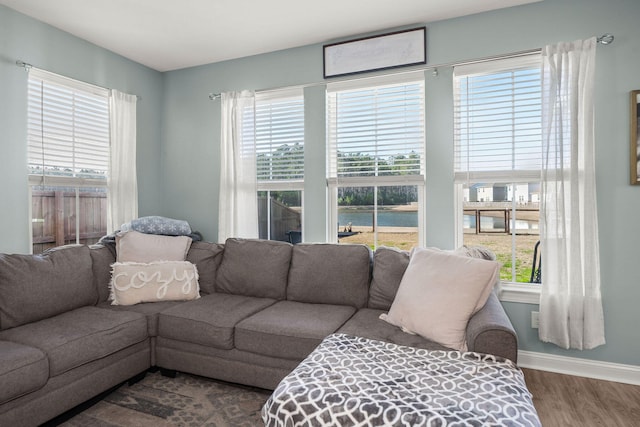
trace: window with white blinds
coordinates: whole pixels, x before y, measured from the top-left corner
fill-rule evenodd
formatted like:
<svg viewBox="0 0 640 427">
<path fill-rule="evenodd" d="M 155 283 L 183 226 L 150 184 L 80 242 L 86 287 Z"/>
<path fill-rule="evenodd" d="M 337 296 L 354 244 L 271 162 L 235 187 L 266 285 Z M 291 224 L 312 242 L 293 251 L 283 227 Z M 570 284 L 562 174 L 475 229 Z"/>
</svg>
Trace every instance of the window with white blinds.
<svg viewBox="0 0 640 427">
<path fill-rule="evenodd" d="M 422 73 L 401 76 L 388 76 L 382 79 L 367 79 L 331 84 L 327 86 L 328 104 L 329 178 L 347 179 L 361 177 L 423 176 L 425 135 L 424 124 L 424 77 Z"/>
<path fill-rule="evenodd" d="M 424 244 L 424 190 L 425 114 L 424 73 L 420 72 L 390 75 L 327 84 L 327 117 L 329 209 L 329 241 L 335 241 L 339 238 L 346 243 L 364 243 L 374 248 L 395 238 L 394 245 L 407 249 Z M 357 240 L 348 240 L 353 234 Z M 399 241 L 396 236 L 404 236 Z"/>
<path fill-rule="evenodd" d="M 74 80 L 38 69 L 30 69 L 28 81 L 28 164 L 30 175 L 35 178 L 44 176 L 74 178 L 78 181 L 90 178 L 92 187 L 96 185 L 96 180 L 106 183 L 109 167 L 109 95 L 108 90 Z"/>
<path fill-rule="evenodd" d="M 540 55 L 523 56 L 454 67 L 454 174 L 457 194 L 457 245 L 482 245 L 493 251 L 501 264 L 500 277 L 503 282 L 521 285 L 535 281 L 531 258 L 539 238 L 539 213 L 542 146 L 541 131 L 541 86 Z"/>
<path fill-rule="evenodd" d="M 38 69 L 29 69 L 27 95 L 27 139 L 31 226 L 32 253 L 40 253 L 52 247 L 71 243 L 93 244 L 106 234 L 110 143 L 109 90 Z"/>
<path fill-rule="evenodd" d="M 302 88 L 294 88 L 268 92 L 256 95 L 255 107 L 252 112 L 246 112 L 243 122 L 243 137 L 253 141 L 253 145 L 249 144 L 255 149 L 258 208 L 258 224 L 259 238 L 282 241 L 299 242 L 302 236 L 303 215 L 302 202 L 304 183 L 304 101 Z"/>
<path fill-rule="evenodd" d="M 485 179 L 510 179 L 515 171 L 524 179 L 539 179 L 541 163 L 541 90 L 540 59 L 539 54 L 463 66 L 458 66 L 454 68 L 455 177 L 457 182 L 471 181 Z"/>
<path fill-rule="evenodd" d="M 257 95 L 255 109 L 255 142 L 258 188 L 264 188 L 270 184 L 282 187 L 279 183 L 296 181 L 302 183 L 304 178 L 304 102 L 301 90 L 294 90 L 268 95 Z"/>
</svg>

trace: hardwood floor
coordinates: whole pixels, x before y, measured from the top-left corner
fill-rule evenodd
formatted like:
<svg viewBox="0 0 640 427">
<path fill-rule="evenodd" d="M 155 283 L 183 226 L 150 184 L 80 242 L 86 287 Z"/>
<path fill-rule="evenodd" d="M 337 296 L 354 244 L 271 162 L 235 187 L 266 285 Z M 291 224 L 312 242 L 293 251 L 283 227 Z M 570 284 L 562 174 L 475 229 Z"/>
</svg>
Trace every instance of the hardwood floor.
<svg viewBox="0 0 640 427">
<path fill-rule="evenodd" d="M 573 426 L 588 427 L 595 426 L 618 427 L 640 427 L 640 386 L 619 383 L 565 375 L 530 369 L 522 369 L 525 375 L 525 379 L 528 387 L 533 396 L 533 402 L 544 427 L 564 427 Z"/>
</svg>

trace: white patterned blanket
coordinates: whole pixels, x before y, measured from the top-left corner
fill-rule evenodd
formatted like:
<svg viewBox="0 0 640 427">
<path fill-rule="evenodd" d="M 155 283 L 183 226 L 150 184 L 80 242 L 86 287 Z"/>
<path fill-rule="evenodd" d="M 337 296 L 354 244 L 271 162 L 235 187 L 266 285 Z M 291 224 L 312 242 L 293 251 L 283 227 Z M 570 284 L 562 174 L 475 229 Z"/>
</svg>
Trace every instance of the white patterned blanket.
<svg viewBox="0 0 640 427">
<path fill-rule="evenodd" d="M 266 427 L 285 426 L 472 426 L 541 426 L 522 373 L 511 360 L 472 352 L 442 351 L 431 351 L 340 334 L 334 334 L 326 338 L 298 367 L 282 380 L 262 409 L 262 416 Z"/>
</svg>

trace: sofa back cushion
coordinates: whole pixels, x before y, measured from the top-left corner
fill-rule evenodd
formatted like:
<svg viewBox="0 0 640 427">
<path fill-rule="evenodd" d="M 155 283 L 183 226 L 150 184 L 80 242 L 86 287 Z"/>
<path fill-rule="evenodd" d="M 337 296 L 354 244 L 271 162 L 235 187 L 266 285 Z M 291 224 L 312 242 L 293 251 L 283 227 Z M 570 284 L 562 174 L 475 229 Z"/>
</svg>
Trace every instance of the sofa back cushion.
<svg viewBox="0 0 640 427">
<path fill-rule="evenodd" d="M 369 294 L 368 307 L 378 309 L 389 310 L 395 298 L 398 288 L 409 263 L 410 257 L 410 252 L 390 247 L 383 247 L 376 248 L 374 255 L 373 274 Z M 490 260 L 496 260 L 495 254 L 487 248 L 480 246 L 462 246 L 454 250 L 445 250 L 444 252 L 475 258 Z"/>
<path fill-rule="evenodd" d="M 301 302 L 348 305 L 358 308 L 364 307 L 367 302 L 370 277 L 371 255 L 370 249 L 363 245 L 313 244 L 299 244 L 294 246 L 287 290 L 287 299 Z"/>
<path fill-rule="evenodd" d="M 230 238 L 226 240 L 222 260 L 218 269 L 215 286 L 217 292 L 240 295 L 278 299 L 279 300 L 285 299 L 286 295 L 287 280 L 291 258 L 292 244 L 277 241 Z"/>
<path fill-rule="evenodd" d="M 104 245 L 100 244 L 89 246 L 92 263 L 93 278 L 100 302 L 107 301 L 109 297 L 111 276 L 111 266 L 116 260 L 116 252 L 114 244 L 108 244 Z"/>
<path fill-rule="evenodd" d="M 87 305 L 94 305 L 98 299 L 97 289 L 94 285 L 91 257 L 89 247 L 74 245 L 56 248 L 39 255 L 0 255 L 0 329 L 7 329 L 46 318 Z"/>
<path fill-rule="evenodd" d="M 374 253 L 373 274 L 371 285 L 369 293 L 368 307 L 377 309 L 388 310 L 392 304 L 403 276 L 410 260 L 410 253 L 396 248 L 384 247 L 378 247 Z"/>
<path fill-rule="evenodd" d="M 200 294 L 210 294 L 215 292 L 216 275 L 222 259 L 225 245 L 214 243 L 198 241 L 192 243 L 186 257 L 186 260 L 196 265 L 199 277 Z"/>
</svg>

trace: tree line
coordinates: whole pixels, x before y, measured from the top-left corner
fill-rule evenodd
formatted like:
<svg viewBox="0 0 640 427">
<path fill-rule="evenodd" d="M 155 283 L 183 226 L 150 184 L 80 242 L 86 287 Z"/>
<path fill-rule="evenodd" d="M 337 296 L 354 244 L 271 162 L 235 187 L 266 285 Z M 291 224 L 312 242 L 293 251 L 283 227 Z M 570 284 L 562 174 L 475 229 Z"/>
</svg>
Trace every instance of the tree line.
<svg viewBox="0 0 640 427">
<path fill-rule="evenodd" d="M 383 157 L 361 152 L 351 153 L 338 152 L 338 177 L 393 176 L 414 175 L 419 173 L 421 160 L 419 155 L 414 152 Z M 267 179 L 290 180 L 304 178 L 304 153 L 302 143 L 280 145 L 276 150 L 270 152 L 257 154 L 257 165 L 258 179 Z M 377 205 L 402 205 L 418 201 L 417 187 L 413 185 L 406 186 L 390 186 L 378 187 L 377 196 Z M 341 187 L 338 191 L 338 204 L 342 206 L 369 206 L 374 204 L 374 192 L 372 187 Z M 299 191 L 272 191 L 270 196 L 289 206 L 299 206 L 300 201 Z"/>
</svg>

